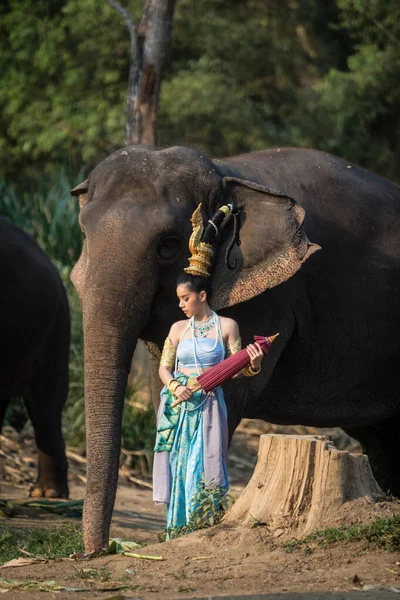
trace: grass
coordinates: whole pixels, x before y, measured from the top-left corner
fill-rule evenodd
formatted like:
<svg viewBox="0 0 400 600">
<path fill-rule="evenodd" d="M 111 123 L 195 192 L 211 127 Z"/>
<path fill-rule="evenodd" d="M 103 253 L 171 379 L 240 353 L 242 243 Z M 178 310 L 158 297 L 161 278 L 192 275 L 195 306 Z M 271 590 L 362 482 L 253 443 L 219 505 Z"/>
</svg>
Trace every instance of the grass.
<svg viewBox="0 0 400 600">
<path fill-rule="evenodd" d="M 33 557 L 51 559 L 68 557 L 71 553 L 84 551 L 82 531 L 71 524 L 62 524 L 51 530 L 31 529 L 21 529 L 3 528 L 0 534 L 0 565 L 10 560 L 22 556 L 30 555 Z"/>
<path fill-rule="evenodd" d="M 79 568 L 75 568 L 75 574 L 71 579 L 88 580 L 95 580 L 103 582 L 108 582 L 112 574 L 112 571 L 106 569 L 106 565 L 103 565 L 97 568 L 83 567 Z"/>
<path fill-rule="evenodd" d="M 301 540 L 292 540 L 283 544 L 284 551 L 288 553 L 303 548 L 309 551 L 313 545 L 324 548 L 332 544 L 340 542 L 356 542 L 363 541 L 369 546 L 378 547 L 390 552 L 396 552 L 400 551 L 400 515 L 393 515 L 389 517 L 377 519 L 369 525 L 343 526 L 336 528 L 329 528 L 311 533 Z"/>
<path fill-rule="evenodd" d="M 223 487 L 212 488 L 202 480 L 200 483 L 199 490 L 193 497 L 192 502 L 193 506 L 188 523 L 184 526 L 175 526 L 163 530 L 158 536 L 160 542 L 170 539 L 180 537 L 189 533 L 216 525 L 220 522 L 228 507 L 230 500 L 232 503 L 233 499 Z"/>
<path fill-rule="evenodd" d="M 40 511 L 44 511 L 59 515 L 67 516 L 72 518 L 76 517 L 79 518 L 82 516 L 83 506 L 83 500 L 58 501 L 43 498 L 41 499 L 32 499 L 26 502 L 18 503 L 8 500 L 0 500 L 0 516 L 5 516 L 12 518 L 17 515 L 26 513 L 26 508 L 34 508 Z"/>
</svg>

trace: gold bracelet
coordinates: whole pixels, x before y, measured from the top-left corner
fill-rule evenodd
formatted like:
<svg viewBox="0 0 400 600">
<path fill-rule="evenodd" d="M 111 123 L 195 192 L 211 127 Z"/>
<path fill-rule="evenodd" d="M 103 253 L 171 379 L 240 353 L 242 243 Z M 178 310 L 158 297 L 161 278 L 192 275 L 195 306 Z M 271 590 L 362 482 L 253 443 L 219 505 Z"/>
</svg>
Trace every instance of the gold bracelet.
<svg viewBox="0 0 400 600">
<path fill-rule="evenodd" d="M 171 379 L 169 379 L 166 385 L 166 386 L 169 390 L 169 387 L 172 382 L 177 381 L 173 376 Z"/>
<path fill-rule="evenodd" d="M 249 365 L 242 370 L 242 374 L 247 377 L 251 377 L 257 375 L 261 370 L 261 365 L 256 371 L 252 369 L 251 365 Z"/>
<path fill-rule="evenodd" d="M 170 392 L 174 395 L 175 395 L 176 389 L 180 386 L 182 385 L 179 381 L 174 378 L 172 378 L 167 384 L 167 386 Z"/>
</svg>

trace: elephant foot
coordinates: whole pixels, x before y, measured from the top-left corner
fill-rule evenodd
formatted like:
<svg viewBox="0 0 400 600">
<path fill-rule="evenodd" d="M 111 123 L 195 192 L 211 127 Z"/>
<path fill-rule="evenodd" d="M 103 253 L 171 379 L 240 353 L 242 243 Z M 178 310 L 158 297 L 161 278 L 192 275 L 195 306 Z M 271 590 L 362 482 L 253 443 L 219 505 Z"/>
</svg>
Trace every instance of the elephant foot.
<svg viewBox="0 0 400 600">
<path fill-rule="evenodd" d="M 68 486 L 61 486 L 57 488 L 50 486 L 43 486 L 39 483 L 35 483 L 30 490 L 29 496 L 32 498 L 68 498 L 69 496 Z"/>
</svg>

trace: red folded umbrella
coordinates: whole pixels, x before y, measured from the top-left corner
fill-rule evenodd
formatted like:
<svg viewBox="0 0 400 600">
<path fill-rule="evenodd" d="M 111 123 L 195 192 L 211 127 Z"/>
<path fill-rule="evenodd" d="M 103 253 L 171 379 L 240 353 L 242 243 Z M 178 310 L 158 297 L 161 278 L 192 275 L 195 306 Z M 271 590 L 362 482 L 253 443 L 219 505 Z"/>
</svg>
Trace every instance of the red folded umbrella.
<svg viewBox="0 0 400 600">
<path fill-rule="evenodd" d="M 228 379 L 239 373 L 242 369 L 249 365 L 251 361 L 246 349 L 244 349 L 224 360 L 220 363 L 208 369 L 197 378 L 198 385 L 191 386 L 192 391 L 196 391 L 202 388 L 207 393 Z M 279 334 L 267 337 L 261 336 L 254 336 L 254 341 L 260 345 L 264 354 L 267 355 L 271 347 L 273 342 Z M 176 400 L 171 406 L 173 407 L 181 402 Z"/>
</svg>

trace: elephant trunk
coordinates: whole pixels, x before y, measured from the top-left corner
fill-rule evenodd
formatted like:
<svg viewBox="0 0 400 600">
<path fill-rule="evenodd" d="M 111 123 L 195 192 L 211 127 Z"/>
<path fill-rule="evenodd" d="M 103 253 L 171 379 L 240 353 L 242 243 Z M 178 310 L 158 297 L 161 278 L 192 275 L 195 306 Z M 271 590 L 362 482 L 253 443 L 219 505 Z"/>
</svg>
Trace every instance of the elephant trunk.
<svg viewBox="0 0 400 600">
<path fill-rule="evenodd" d="M 129 303 L 119 301 L 115 294 L 110 294 L 109 302 L 104 302 L 104 289 L 102 298 L 100 302 L 98 294 L 95 302 L 84 302 L 83 310 L 84 318 L 85 358 L 85 404 L 87 459 L 87 480 L 83 516 L 83 525 L 84 541 L 86 552 L 100 552 L 108 547 L 109 531 L 117 487 L 121 441 L 121 425 L 127 379 L 133 354 L 140 331 L 139 324 L 147 321 L 151 300 L 147 304 L 147 310 Z"/>
</svg>

